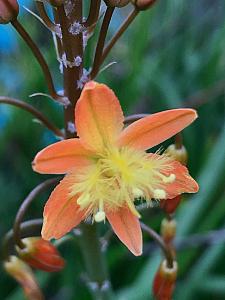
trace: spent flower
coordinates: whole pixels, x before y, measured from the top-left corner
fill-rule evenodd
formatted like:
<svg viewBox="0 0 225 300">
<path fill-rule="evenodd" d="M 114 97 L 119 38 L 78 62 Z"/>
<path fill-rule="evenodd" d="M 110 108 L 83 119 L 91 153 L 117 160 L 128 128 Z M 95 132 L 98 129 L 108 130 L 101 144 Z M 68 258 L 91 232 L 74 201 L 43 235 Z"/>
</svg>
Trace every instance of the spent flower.
<svg viewBox="0 0 225 300">
<path fill-rule="evenodd" d="M 140 215 L 135 206 L 135 201 L 141 199 L 150 204 L 152 199 L 171 199 L 182 193 L 194 193 L 198 191 L 198 185 L 188 172 L 187 168 L 166 155 L 161 155 L 157 153 L 145 153 L 146 150 L 164 141 L 183 129 L 195 120 L 197 115 L 193 109 L 174 109 L 153 114 L 135 122 L 123 130 L 124 117 L 118 100 L 112 90 L 105 85 L 91 81 L 86 84 L 75 107 L 75 126 L 79 137 L 60 141 L 47 147 L 38 153 L 33 162 L 33 169 L 39 173 L 56 174 L 67 174 L 52 193 L 45 206 L 42 233 L 43 239 L 60 238 L 86 218 L 92 216 L 93 221 L 98 222 L 108 220 L 117 236 L 129 249 L 134 254 L 139 256 L 142 252 L 142 237 L 139 219 Z"/>
</svg>

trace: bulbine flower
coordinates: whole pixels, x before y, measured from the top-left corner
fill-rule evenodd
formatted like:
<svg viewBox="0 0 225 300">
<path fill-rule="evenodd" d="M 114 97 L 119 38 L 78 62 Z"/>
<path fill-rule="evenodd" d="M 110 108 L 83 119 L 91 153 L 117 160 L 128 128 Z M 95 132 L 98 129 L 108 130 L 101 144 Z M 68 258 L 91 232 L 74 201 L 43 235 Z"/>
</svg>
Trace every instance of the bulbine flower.
<svg viewBox="0 0 225 300">
<path fill-rule="evenodd" d="M 44 221 L 42 231 L 43 239 L 60 238 L 90 215 L 97 222 L 108 220 L 117 236 L 129 249 L 134 255 L 142 255 L 142 236 L 139 221 L 140 216 L 134 205 L 136 200 L 144 200 L 151 204 L 151 199 L 170 199 L 184 192 L 193 193 L 198 191 L 198 185 L 190 176 L 186 168 L 168 156 L 155 153 L 145 153 L 146 150 L 166 140 L 190 124 L 198 116 L 193 109 L 177 109 L 160 112 L 146 117 L 123 129 L 124 117 L 118 100 L 112 90 L 106 86 L 92 81 L 86 84 L 75 109 L 75 125 L 79 137 L 61 141 L 47 147 L 37 154 L 33 163 L 33 169 L 39 173 L 58 174 L 67 173 L 64 178 L 52 193 L 44 209 Z"/>
<path fill-rule="evenodd" d="M 22 248 L 17 247 L 17 251 L 20 258 L 30 265 L 32 267 L 48 272 L 55 272 L 59 271 L 65 266 L 65 262 L 54 245 L 53 245 L 48 241 L 41 239 L 43 238 L 37 237 L 30 237 L 22 239 L 22 243 L 26 246 L 25 247 L 21 249 Z"/>
</svg>

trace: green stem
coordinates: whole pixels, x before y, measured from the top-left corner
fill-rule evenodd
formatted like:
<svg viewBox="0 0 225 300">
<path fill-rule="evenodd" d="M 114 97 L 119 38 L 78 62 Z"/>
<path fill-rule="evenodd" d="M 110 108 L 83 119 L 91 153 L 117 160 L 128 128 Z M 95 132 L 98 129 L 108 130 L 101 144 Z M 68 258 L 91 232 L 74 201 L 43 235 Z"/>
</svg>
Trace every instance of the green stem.
<svg viewBox="0 0 225 300">
<path fill-rule="evenodd" d="M 87 284 L 92 295 L 94 299 L 99 300 L 107 300 L 112 299 L 112 292 L 110 282 L 108 275 L 107 268 L 103 254 L 101 251 L 101 246 L 98 233 L 97 226 L 96 224 L 91 225 L 87 224 L 81 224 L 81 230 L 82 234 L 79 239 L 80 248 L 81 248 L 87 272 Z"/>
</svg>

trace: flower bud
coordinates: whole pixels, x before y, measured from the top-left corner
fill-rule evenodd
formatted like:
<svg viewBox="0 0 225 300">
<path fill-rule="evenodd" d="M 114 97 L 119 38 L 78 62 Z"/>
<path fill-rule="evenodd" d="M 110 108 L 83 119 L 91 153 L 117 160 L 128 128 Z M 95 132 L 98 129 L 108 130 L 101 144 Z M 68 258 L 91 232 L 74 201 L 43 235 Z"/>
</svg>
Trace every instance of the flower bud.
<svg viewBox="0 0 225 300">
<path fill-rule="evenodd" d="M 0 0 L 0 24 L 6 24 L 12 21 L 17 18 L 19 12 L 19 8 L 18 4 L 16 0 Z"/>
<path fill-rule="evenodd" d="M 173 220 L 163 219 L 162 223 L 161 224 L 161 235 L 163 239 L 166 243 L 170 243 L 174 238 L 176 234 L 176 221 L 172 219 Z"/>
<path fill-rule="evenodd" d="M 178 161 L 182 164 L 186 166 L 188 157 L 186 148 L 182 145 L 181 148 L 177 148 L 175 144 L 171 144 L 165 151 L 164 153 L 169 156 L 173 158 L 174 158 L 174 160 Z"/>
<path fill-rule="evenodd" d="M 17 251 L 20 258 L 27 263 L 32 267 L 48 272 L 55 272 L 59 271 L 64 267 L 65 263 L 64 259 L 61 257 L 58 251 L 55 246 L 50 243 L 50 242 L 38 237 L 30 237 L 28 238 L 24 238 L 22 241 L 25 246 L 23 249 L 17 247 Z"/>
<path fill-rule="evenodd" d="M 125 6 L 129 4 L 130 0 L 104 0 L 107 6 L 114 7 L 121 7 Z"/>
<path fill-rule="evenodd" d="M 175 211 L 179 205 L 181 201 L 181 195 L 179 195 L 176 197 L 171 199 L 161 200 L 160 202 L 160 206 L 167 214 L 171 214 L 175 212 Z"/>
<path fill-rule="evenodd" d="M 156 1 L 157 0 L 132 0 L 132 2 L 138 10 L 146 10 L 152 6 Z"/>
<path fill-rule="evenodd" d="M 38 285 L 36 281 L 33 273 L 30 267 L 17 257 L 15 256 L 10 256 L 8 261 L 4 261 L 4 267 L 7 273 L 13 277 L 22 287 L 26 296 L 27 299 L 32 300 L 43 300 L 44 298 Z"/>
<path fill-rule="evenodd" d="M 170 268 L 167 266 L 167 262 L 165 259 L 160 265 L 160 266 L 155 276 L 153 283 L 153 293 L 155 297 L 156 300 L 161 300 L 172 299 L 172 296 L 175 286 L 176 279 L 178 266 L 176 261 L 173 262 L 173 266 L 174 267 Z"/>
</svg>

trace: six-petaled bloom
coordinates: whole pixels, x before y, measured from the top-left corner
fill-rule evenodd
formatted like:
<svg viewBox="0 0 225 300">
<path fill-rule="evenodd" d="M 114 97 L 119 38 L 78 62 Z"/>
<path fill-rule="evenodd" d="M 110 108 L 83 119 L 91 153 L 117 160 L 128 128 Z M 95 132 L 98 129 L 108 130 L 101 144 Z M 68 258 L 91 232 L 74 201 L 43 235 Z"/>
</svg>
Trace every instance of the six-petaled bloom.
<svg viewBox="0 0 225 300">
<path fill-rule="evenodd" d="M 123 129 L 124 117 L 118 100 L 112 90 L 106 86 L 92 81 L 86 84 L 75 109 L 75 125 L 79 137 L 60 141 L 45 148 L 36 155 L 33 164 L 33 169 L 39 173 L 58 174 L 67 174 L 52 193 L 44 209 L 44 221 L 42 231 L 43 239 L 60 238 L 90 215 L 97 222 L 108 220 L 117 236 L 129 249 L 134 254 L 139 256 L 142 252 L 142 236 L 139 221 L 140 216 L 135 207 L 135 200 L 142 199 L 150 203 L 152 199 L 171 199 L 184 192 L 193 193 L 198 191 L 198 185 L 188 173 L 186 167 L 167 156 L 144 152 L 148 149 L 166 140 L 190 124 L 198 116 L 193 109 L 174 109 L 153 114 L 137 121 Z"/>
</svg>

